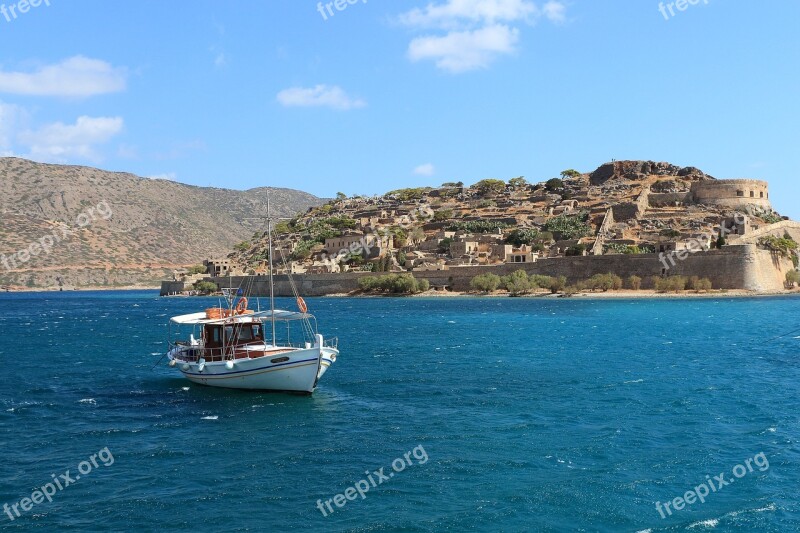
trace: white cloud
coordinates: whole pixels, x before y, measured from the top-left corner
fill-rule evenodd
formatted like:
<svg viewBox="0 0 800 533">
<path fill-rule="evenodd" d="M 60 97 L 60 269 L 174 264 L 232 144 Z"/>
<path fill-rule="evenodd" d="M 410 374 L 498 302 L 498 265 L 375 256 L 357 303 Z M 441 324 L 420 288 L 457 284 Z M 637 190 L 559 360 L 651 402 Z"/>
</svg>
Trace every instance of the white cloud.
<svg viewBox="0 0 800 533">
<path fill-rule="evenodd" d="M 562 2 L 551 0 L 544 5 L 542 9 L 543 15 L 550 21 L 554 23 L 562 23 L 566 21 L 566 6 Z"/>
<path fill-rule="evenodd" d="M 435 168 L 433 164 L 429 163 L 425 163 L 416 167 L 413 172 L 417 175 L 426 176 L 432 176 L 435 172 Z"/>
<path fill-rule="evenodd" d="M 366 102 L 360 99 L 350 97 L 338 86 L 318 85 L 312 88 L 294 87 L 278 92 L 277 99 L 280 104 L 286 107 L 327 107 L 339 110 L 348 110 L 356 108 L 361 108 L 366 106 Z"/>
<path fill-rule="evenodd" d="M 96 161 L 102 159 L 95 151 L 96 145 L 105 143 L 123 130 L 124 120 L 120 117 L 96 117 L 80 116 L 74 124 L 66 124 L 59 122 L 48 124 L 35 131 L 30 130 L 22 132 L 18 135 L 19 143 L 29 148 L 31 158 L 38 160 L 58 162 L 66 162 L 68 158 L 75 157 Z"/>
<path fill-rule="evenodd" d="M 452 73 L 459 73 L 487 67 L 497 55 L 514 53 L 519 36 L 519 30 L 503 25 L 495 25 L 472 31 L 451 32 L 441 38 L 432 36 L 416 38 L 410 43 L 408 53 L 410 59 L 414 62 L 427 59 L 434 60 L 438 67 Z"/>
<path fill-rule="evenodd" d="M 539 8 L 532 2 L 525 0 L 448 0 L 443 4 L 430 4 L 424 9 L 416 8 L 404 14 L 399 17 L 400 22 L 407 25 L 417 27 L 437 27 L 445 29 L 452 29 L 461 27 L 466 23 L 482 23 L 511 22 L 524 19 L 530 19 L 540 14 Z"/>
<path fill-rule="evenodd" d="M 100 60 L 92 59 L 81 56 L 75 56 L 56 64 L 44 66 L 33 72 L 13 72 L 0 70 L 0 92 L 23 95 L 42 96 L 83 97 L 122 91 L 126 88 L 126 69 L 112 67 L 109 63 Z"/>
<path fill-rule="evenodd" d="M 169 173 L 165 173 L 156 175 L 148 176 L 149 179 L 164 180 L 173 181 L 177 181 L 177 175 L 174 171 Z"/>
<path fill-rule="evenodd" d="M 12 145 L 14 136 L 27 117 L 27 113 L 22 107 L 12 104 L 6 104 L 0 100 L 0 154 L 7 156 L 13 154 Z"/>
<path fill-rule="evenodd" d="M 556 24 L 566 21 L 566 8 L 564 3 L 558 0 L 549 0 L 542 6 L 530 0 L 445 0 L 439 3 L 430 3 L 424 8 L 415 8 L 397 17 L 400 23 L 418 30 L 434 28 L 447 32 L 439 35 L 425 35 L 412 39 L 408 48 L 408 56 L 411 61 L 432 60 L 441 69 L 454 74 L 487 67 L 500 56 L 516 53 L 520 32 L 516 26 L 522 23 L 532 24 L 543 18 Z"/>
</svg>

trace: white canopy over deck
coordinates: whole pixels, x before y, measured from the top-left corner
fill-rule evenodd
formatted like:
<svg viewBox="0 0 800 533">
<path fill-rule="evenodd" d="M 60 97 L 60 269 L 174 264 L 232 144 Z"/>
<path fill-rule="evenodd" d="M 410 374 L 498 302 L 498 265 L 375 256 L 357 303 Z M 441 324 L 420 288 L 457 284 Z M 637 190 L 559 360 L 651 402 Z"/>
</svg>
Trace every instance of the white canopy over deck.
<svg viewBox="0 0 800 533">
<path fill-rule="evenodd" d="M 246 323 L 254 321 L 254 319 L 264 320 L 289 321 L 308 319 L 315 318 L 310 314 L 277 309 L 274 311 L 268 310 L 247 314 L 236 315 L 229 317 L 212 319 L 208 319 L 205 312 L 194 313 L 172 317 L 170 320 L 174 324 L 185 325 L 223 324 L 238 323 Z"/>
</svg>

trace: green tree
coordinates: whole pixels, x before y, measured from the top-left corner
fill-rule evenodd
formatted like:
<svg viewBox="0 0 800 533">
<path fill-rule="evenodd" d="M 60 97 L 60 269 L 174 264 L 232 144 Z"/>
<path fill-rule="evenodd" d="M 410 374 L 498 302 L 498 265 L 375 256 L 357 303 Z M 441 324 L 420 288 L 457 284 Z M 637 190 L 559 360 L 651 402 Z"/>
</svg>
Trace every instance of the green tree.
<svg viewBox="0 0 800 533">
<path fill-rule="evenodd" d="M 564 275 L 554 278 L 549 287 L 549 288 L 553 294 L 565 292 L 567 287 L 567 279 Z"/>
<path fill-rule="evenodd" d="M 464 231 L 470 233 L 495 233 L 510 226 L 505 222 L 497 220 L 471 220 L 469 221 L 459 221 L 449 224 L 447 229 L 451 231 Z"/>
<path fill-rule="evenodd" d="M 445 221 L 453 218 L 454 213 L 453 209 L 444 209 L 437 211 L 434 215 L 433 220 L 437 222 Z"/>
<path fill-rule="evenodd" d="M 514 230 L 506 237 L 505 242 L 519 248 L 524 244 L 533 244 L 541 235 L 539 231 L 535 228 L 519 228 Z"/>
<path fill-rule="evenodd" d="M 471 280 L 470 285 L 473 290 L 488 293 L 495 291 L 500 287 L 502 281 L 500 277 L 492 273 L 487 273 L 476 276 Z"/>
<path fill-rule="evenodd" d="M 443 239 L 439 242 L 437 250 L 441 253 L 449 253 L 450 247 L 450 246 L 454 241 L 453 239 L 448 237 Z"/>
<path fill-rule="evenodd" d="M 596 274 L 589 279 L 586 283 L 587 287 L 593 290 L 599 290 L 606 292 L 613 289 L 618 291 L 622 286 L 622 280 L 616 275 L 612 273 L 605 274 Z"/>
<path fill-rule="evenodd" d="M 359 288 L 364 291 L 373 291 L 396 294 L 411 294 L 428 290 L 430 283 L 426 280 L 416 280 L 412 274 L 389 274 L 382 276 L 366 276 L 359 279 Z"/>
<path fill-rule="evenodd" d="M 629 289 L 637 291 L 641 289 L 642 278 L 635 275 L 631 275 L 627 280 L 627 284 Z"/>
<path fill-rule="evenodd" d="M 281 235 L 288 234 L 292 232 L 292 230 L 288 222 L 284 221 L 276 223 L 273 229 L 276 235 Z"/>
<path fill-rule="evenodd" d="M 783 238 L 779 238 L 774 236 L 769 236 L 763 237 L 758 240 L 759 245 L 779 254 L 784 257 L 789 257 L 797 252 L 798 244 L 788 235 Z"/>
<path fill-rule="evenodd" d="M 535 274 L 529 275 L 529 283 L 532 290 L 539 289 L 550 289 L 556 280 L 550 276 Z"/>
<path fill-rule="evenodd" d="M 426 235 L 424 231 L 421 227 L 416 227 L 411 230 L 409 237 L 410 241 L 411 239 L 412 244 L 417 245 L 426 240 Z"/>
<path fill-rule="evenodd" d="M 573 169 L 569 169 L 562 171 L 560 174 L 563 179 L 567 179 L 580 177 L 582 174 L 579 172 Z"/>
<path fill-rule="evenodd" d="M 194 289 L 204 294 L 210 294 L 215 292 L 219 289 L 215 283 L 207 281 L 199 281 L 194 284 Z"/>
<path fill-rule="evenodd" d="M 527 185 L 527 181 L 524 177 L 520 176 L 521 177 L 516 177 L 509 180 L 509 186 L 510 186 L 514 189 L 518 189 L 523 187 Z"/>
<path fill-rule="evenodd" d="M 503 285 L 508 291 L 511 296 L 519 296 L 528 293 L 531 288 L 527 273 L 523 270 L 517 270 L 510 275 L 502 278 Z"/>
<path fill-rule="evenodd" d="M 339 201 L 347 199 L 347 195 L 345 193 L 341 192 L 337 192 L 336 195 L 336 200 L 340 200 Z"/>
<path fill-rule="evenodd" d="M 582 256 L 587 249 L 586 245 L 579 243 L 568 248 L 565 252 L 565 256 Z"/>
<path fill-rule="evenodd" d="M 207 267 L 203 265 L 199 264 L 198 265 L 194 265 L 189 268 L 187 272 L 190 275 L 204 274 L 207 273 Z"/>
<path fill-rule="evenodd" d="M 505 190 L 506 184 L 502 180 L 494 179 L 485 179 L 476 183 L 473 187 L 476 191 L 478 191 L 481 195 L 496 194 L 503 192 Z"/>
<path fill-rule="evenodd" d="M 546 230 L 558 235 L 562 239 L 566 240 L 577 239 L 590 235 L 593 229 L 586 223 L 588 216 L 587 212 L 575 215 L 562 215 L 549 219 L 544 226 Z"/>
<path fill-rule="evenodd" d="M 311 252 L 312 248 L 318 244 L 316 240 L 302 240 L 295 248 L 290 257 L 294 260 L 303 260 L 307 259 L 311 256 Z"/>
<path fill-rule="evenodd" d="M 563 189 L 564 185 L 563 180 L 556 178 L 550 178 L 545 184 L 545 189 L 550 192 L 557 192 Z"/>
<path fill-rule="evenodd" d="M 796 270 L 791 270 L 786 273 L 786 281 L 790 284 L 795 284 L 800 282 L 800 273 Z"/>
<path fill-rule="evenodd" d="M 392 230 L 394 243 L 395 248 L 401 248 L 407 245 L 408 237 L 406 232 L 401 228 L 395 228 Z"/>
</svg>

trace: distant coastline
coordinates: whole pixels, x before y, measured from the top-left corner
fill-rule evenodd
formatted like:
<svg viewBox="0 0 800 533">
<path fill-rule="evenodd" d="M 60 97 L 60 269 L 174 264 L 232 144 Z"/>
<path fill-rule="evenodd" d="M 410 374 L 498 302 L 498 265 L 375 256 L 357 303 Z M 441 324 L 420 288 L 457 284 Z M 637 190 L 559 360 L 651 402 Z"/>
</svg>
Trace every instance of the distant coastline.
<svg viewBox="0 0 800 533">
<path fill-rule="evenodd" d="M 62 292 L 66 293 L 81 292 L 110 291 L 135 291 L 150 290 L 159 291 L 159 286 L 147 286 L 131 285 L 127 286 L 112 287 L 108 286 L 88 286 L 63 288 L 55 287 L 36 287 L 32 288 L 26 287 L 8 287 L 7 291 L 5 287 L 0 291 L 0 294 L 23 293 L 43 293 Z"/>
<path fill-rule="evenodd" d="M 659 292 L 652 290 L 621 290 L 602 292 L 582 291 L 573 295 L 555 294 L 541 292 L 512 297 L 508 293 L 500 291 L 487 294 L 472 292 L 450 291 L 429 291 L 412 295 L 370 294 L 361 292 L 343 293 L 334 293 L 318 296 L 318 298 L 346 298 L 369 299 L 392 298 L 448 298 L 455 299 L 466 298 L 489 299 L 508 298 L 531 299 L 571 299 L 594 300 L 637 299 L 667 299 L 762 298 L 800 296 L 800 287 L 792 290 L 772 291 L 753 291 L 741 289 L 715 290 L 707 292 L 684 291 L 679 293 L 671 292 Z M 145 286 L 107 287 L 100 286 L 96 287 L 84 287 L 60 291 L 56 288 L 14 288 L 9 291 L 2 290 L 0 294 L 21 294 L 62 292 L 66 293 L 145 291 L 158 291 L 160 287 Z M 193 296 L 179 294 L 167 296 L 171 298 L 214 297 L 217 295 Z"/>
</svg>

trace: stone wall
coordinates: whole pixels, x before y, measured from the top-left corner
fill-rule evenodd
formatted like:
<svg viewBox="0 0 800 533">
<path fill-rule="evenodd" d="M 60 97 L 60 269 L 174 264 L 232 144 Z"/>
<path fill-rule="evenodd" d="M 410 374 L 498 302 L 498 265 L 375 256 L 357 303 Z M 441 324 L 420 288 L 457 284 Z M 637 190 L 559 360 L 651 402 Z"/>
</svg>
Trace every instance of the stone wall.
<svg viewBox="0 0 800 533">
<path fill-rule="evenodd" d="M 572 283 L 587 279 L 595 274 L 612 272 L 624 278 L 635 275 L 645 279 L 662 274 L 705 277 L 711 279 L 714 289 L 745 289 L 757 291 L 782 290 L 787 269 L 792 268 L 791 261 L 779 257 L 766 250 L 760 250 L 753 244 L 727 246 L 720 250 L 711 250 L 687 255 L 684 260 L 661 258 L 658 254 L 614 255 L 551 258 L 528 264 L 510 264 L 487 267 L 464 267 L 441 271 L 413 272 L 415 278 L 428 280 L 434 288 L 445 286 L 457 291 L 467 291 L 472 278 L 479 274 L 490 272 L 502 276 L 522 268 L 529 273 L 553 276 L 564 276 Z M 305 296 L 318 296 L 347 293 L 358 289 L 358 281 L 362 276 L 376 275 L 369 273 L 344 273 L 340 274 L 294 275 L 295 281 L 301 294 Z M 267 276 L 252 277 L 217 278 L 211 280 L 223 286 L 237 286 L 248 287 L 248 293 L 257 296 L 266 296 L 269 292 Z M 287 276 L 279 275 L 275 277 L 277 296 L 293 296 Z"/>
<path fill-rule="evenodd" d="M 691 190 L 695 203 L 728 207 L 743 207 L 752 205 L 771 210 L 771 205 L 769 200 L 768 183 L 760 180 L 738 179 L 730 180 L 706 180 L 695 182 L 691 185 Z M 739 192 L 743 192 L 743 196 L 739 196 Z"/>
<path fill-rule="evenodd" d="M 693 196 L 691 192 L 683 192 L 679 193 L 651 193 L 648 197 L 648 203 L 650 207 L 662 207 L 666 206 L 669 207 L 677 204 L 682 205 L 687 205 L 693 203 Z"/>
<path fill-rule="evenodd" d="M 620 203 L 613 207 L 613 216 L 616 221 L 622 221 L 641 218 L 645 213 L 649 206 L 650 186 L 646 185 L 642 190 L 634 202 Z"/>
<path fill-rule="evenodd" d="M 785 220 L 780 222 L 764 226 L 745 235 L 741 236 L 737 236 L 733 235 L 729 237 L 729 242 L 737 244 L 753 243 L 757 243 L 758 239 L 765 236 L 773 236 L 782 238 L 786 232 L 791 236 L 793 240 L 800 243 L 800 222 Z"/>
</svg>

